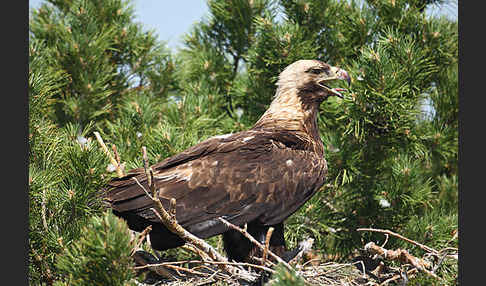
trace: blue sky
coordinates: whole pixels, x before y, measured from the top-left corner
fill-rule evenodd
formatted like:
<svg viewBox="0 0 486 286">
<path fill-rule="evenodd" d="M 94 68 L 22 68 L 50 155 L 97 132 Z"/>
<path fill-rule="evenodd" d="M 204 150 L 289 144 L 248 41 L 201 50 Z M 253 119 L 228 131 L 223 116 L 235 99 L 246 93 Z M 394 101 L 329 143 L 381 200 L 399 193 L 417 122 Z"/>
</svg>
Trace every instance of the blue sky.
<svg viewBox="0 0 486 286">
<path fill-rule="evenodd" d="M 206 0 L 143 0 L 134 0 L 135 12 L 137 21 L 142 23 L 147 29 L 154 29 L 158 35 L 160 40 L 165 41 L 171 49 L 175 49 L 181 46 L 182 39 L 182 35 L 187 32 L 194 23 L 202 19 L 208 13 L 208 9 L 206 4 Z M 429 14 L 438 15 L 443 14 L 452 19 L 458 19 L 457 2 L 454 4 L 449 4 L 442 7 L 432 7 L 427 11 Z M 29 0 L 29 7 L 33 7 L 37 8 L 40 4 L 45 2 L 45 0 Z"/>
<path fill-rule="evenodd" d="M 208 10 L 205 0 L 201 1 L 193 0 L 133 0 L 132 3 L 135 7 L 136 21 L 141 23 L 148 29 L 154 29 L 158 35 L 160 40 L 167 42 L 168 46 L 173 49 L 180 45 L 183 34 L 187 32 L 194 23 L 202 19 L 205 14 L 207 14 Z M 43 0 L 29 0 L 29 7 L 36 8 L 47 1 Z"/>
</svg>

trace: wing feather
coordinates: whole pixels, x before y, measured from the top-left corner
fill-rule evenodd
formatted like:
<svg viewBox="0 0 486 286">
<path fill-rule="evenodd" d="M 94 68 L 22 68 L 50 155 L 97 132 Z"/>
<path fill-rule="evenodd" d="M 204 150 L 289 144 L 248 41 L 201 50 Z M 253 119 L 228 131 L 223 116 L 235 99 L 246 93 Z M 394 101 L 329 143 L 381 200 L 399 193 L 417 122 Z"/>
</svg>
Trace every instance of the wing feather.
<svg viewBox="0 0 486 286">
<path fill-rule="evenodd" d="M 315 153 L 303 150 L 295 150 L 274 142 L 271 137 L 251 131 L 245 131 L 223 138 L 212 138 L 184 151 L 153 166 L 155 183 L 162 203 L 167 208 L 171 198 L 176 198 L 176 218 L 181 225 L 200 237 L 207 237 L 223 232 L 226 228 L 216 219 L 222 216 L 238 226 L 258 218 L 262 223 L 272 225 L 280 222 L 293 213 L 314 194 L 323 183 L 327 167 L 323 158 L 318 158 Z M 135 182 L 134 177 L 148 190 L 147 181 L 142 168 L 131 171 L 126 177 L 112 181 L 106 197 L 112 208 L 119 212 L 130 212 L 154 222 L 159 221 L 150 210 L 152 202 Z"/>
</svg>

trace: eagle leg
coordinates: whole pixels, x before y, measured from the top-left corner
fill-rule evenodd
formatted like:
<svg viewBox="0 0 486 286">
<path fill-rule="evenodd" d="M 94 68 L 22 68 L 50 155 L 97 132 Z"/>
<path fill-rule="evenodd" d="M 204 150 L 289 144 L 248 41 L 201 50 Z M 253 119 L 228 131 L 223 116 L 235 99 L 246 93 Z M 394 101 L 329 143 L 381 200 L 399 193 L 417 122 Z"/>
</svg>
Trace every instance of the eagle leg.
<svg viewBox="0 0 486 286">
<path fill-rule="evenodd" d="M 255 245 L 242 234 L 235 230 L 231 229 L 226 232 L 223 235 L 224 248 L 230 261 L 234 260 L 238 262 L 258 263 L 252 259 L 253 256 L 258 257 L 262 257 L 262 252 L 260 248 Z M 270 250 L 281 257 L 286 254 L 286 249 L 283 228 L 284 230 L 283 223 L 265 226 L 257 221 L 253 221 L 247 224 L 247 232 L 262 244 L 265 244 L 265 239 L 267 232 L 270 227 L 275 228 L 269 243 Z"/>
</svg>

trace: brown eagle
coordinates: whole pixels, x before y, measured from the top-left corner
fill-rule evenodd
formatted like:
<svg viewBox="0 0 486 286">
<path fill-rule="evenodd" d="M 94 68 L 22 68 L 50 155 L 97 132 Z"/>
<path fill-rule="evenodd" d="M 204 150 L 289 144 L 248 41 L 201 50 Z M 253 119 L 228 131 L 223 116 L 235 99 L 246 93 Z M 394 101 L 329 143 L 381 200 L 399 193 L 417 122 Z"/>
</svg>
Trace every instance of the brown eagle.
<svg viewBox="0 0 486 286">
<path fill-rule="evenodd" d="M 176 220 L 188 231 L 201 238 L 223 234 L 224 247 L 229 259 L 237 261 L 250 261 L 250 257 L 257 252 L 257 248 L 237 231 L 228 228 L 217 218 L 222 218 L 238 226 L 246 224 L 248 232 L 259 241 L 264 242 L 268 227 L 275 227 L 270 242 L 270 249 L 286 260 L 292 257 L 291 251 L 286 251 L 283 222 L 313 196 L 324 183 L 328 167 L 324 155 L 324 147 L 318 132 L 317 119 L 319 105 L 330 96 L 341 96 L 338 88 L 330 88 L 328 82 L 340 79 L 351 82 L 346 71 L 317 60 L 299 60 L 286 67 L 279 75 L 275 97 L 268 109 L 250 130 L 212 137 L 180 153 L 152 166 L 155 184 L 164 207 L 168 208 L 171 197 L 176 199 Z M 143 167 L 129 171 L 125 177 L 113 179 L 109 184 L 105 199 L 116 215 L 125 219 L 132 230 L 141 231 L 151 224 L 150 243 L 155 250 L 165 250 L 183 245 L 184 241 L 161 224 L 151 209 L 152 201 L 132 178 L 136 177 L 140 183 L 148 187 Z"/>
</svg>

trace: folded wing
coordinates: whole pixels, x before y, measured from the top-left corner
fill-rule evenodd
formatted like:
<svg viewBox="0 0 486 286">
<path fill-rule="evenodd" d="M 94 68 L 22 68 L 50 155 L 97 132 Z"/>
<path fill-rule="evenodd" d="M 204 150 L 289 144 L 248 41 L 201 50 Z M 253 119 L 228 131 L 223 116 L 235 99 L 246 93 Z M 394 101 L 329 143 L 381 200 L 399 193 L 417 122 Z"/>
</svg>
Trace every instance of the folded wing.
<svg viewBox="0 0 486 286">
<path fill-rule="evenodd" d="M 209 139 L 152 167 L 154 171 L 154 181 L 163 205 L 168 209 L 170 198 L 176 198 L 176 218 L 180 224 L 195 235 L 204 238 L 224 232 L 227 228 L 218 220 L 219 216 L 239 226 L 258 218 L 261 223 L 271 225 L 281 222 L 295 211 L 311 197 L 323 182 L 327 168 L 324 158 L 318 158 L 315 153 L 303 150 L 294 150 L 264 134 L 253 131 L 246 131 L 226 136 Z M 135 182 L 134 177 L 148 190 L 147 181 L 143 169 L 134 169 L 127 176 L 111 181 L 105 199 L 115 211 L 121 214 L 135 215 L 154 223 L 159 223 L 158 219 L 150 209 L 153 205 L 140 186 Z"/>
</svg>

